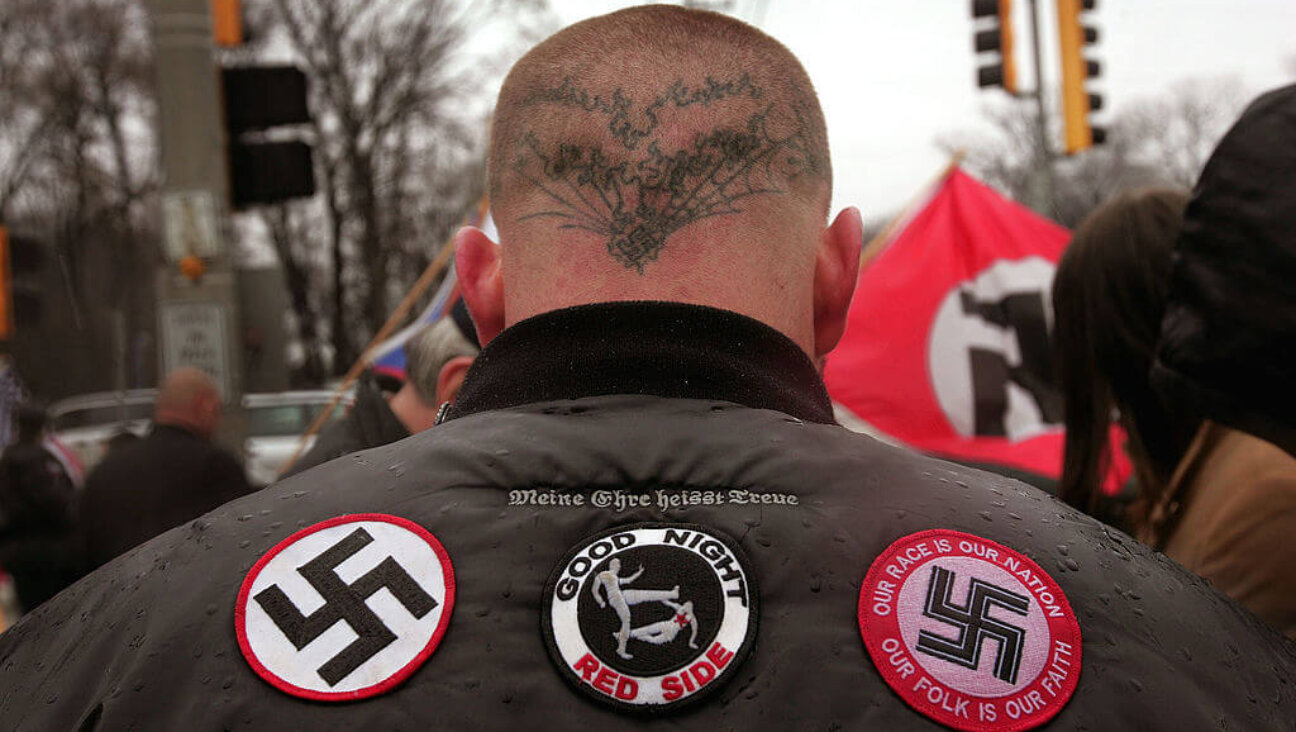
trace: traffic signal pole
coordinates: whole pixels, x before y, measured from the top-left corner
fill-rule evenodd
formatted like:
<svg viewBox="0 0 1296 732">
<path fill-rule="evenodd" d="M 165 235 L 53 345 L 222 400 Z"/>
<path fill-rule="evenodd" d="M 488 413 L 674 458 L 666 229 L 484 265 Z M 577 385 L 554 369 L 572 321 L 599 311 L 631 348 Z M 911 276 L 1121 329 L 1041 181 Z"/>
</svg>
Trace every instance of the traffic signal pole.
<svg viewBox="0 0 1296 732">
<path fill-rule="evenodd" d="M 1038 0 L 1030 0 L 1030 14 L 1032 37 L 1033 65 L 1035 80 L 1034 95 L 1037 107 L 1036 120 L 1036 150 L 1031 189 L 1032 199 L 1029 206 L 1036 212 L 1046 216 L 1051 212 L 1054 192 L 1053 155 L 1049 142 L 1042 65 L 1042 55 L 1038 4 Z"/>
<path fill-rule="evenodd" d="M 241 402 L 244 385 L 241 317 L 238 308 L 238 285 L 229 244 L 229 189 L 220 74 L 213 56 L 213 31 L 209 0 L 146 0 L 153 22 L 161 166 L 165 264 L 156 273 L 158 308 L 160 375 L 187 365 L 208 372 L 221 390 L 225 411 L 218 437 L 229 446 L 241 452 L 246 431 Z"/>
<path fill-rule="evenodd" d="M 1030 163 L 1030 179 L 1025 203 L 1038 213 L 1048 216 L 1052 209 L 1053 191 L 1052 151 L 1048 142 L 1048 128 L 1044 102 L 1041 51 L 1038 12 L 1038 0 L 1030 0 L 1030 17 L 1033 45 L 1033 67 L 1036 81 L 1034 93 L 1023 91 L 1019 81 L 1015 56 L 1016 43 L 1013 28 L 1014 13 L 1012 0 L 971 0 L 971 14 L 974 24 L 973 46 L 977 59 L 977 84 L 980 88 L 999 87 L 1014 98 L 1035 97 L 1037 106 L 1035 132 Z"/>
</svg>

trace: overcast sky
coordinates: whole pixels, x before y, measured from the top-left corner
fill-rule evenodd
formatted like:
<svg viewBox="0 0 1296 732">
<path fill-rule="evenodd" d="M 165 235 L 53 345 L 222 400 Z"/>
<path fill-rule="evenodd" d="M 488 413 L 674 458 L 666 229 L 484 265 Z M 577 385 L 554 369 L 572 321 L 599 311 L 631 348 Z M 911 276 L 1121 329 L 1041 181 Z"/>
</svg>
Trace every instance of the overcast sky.
<svg viewBox="0 0 1296 732">
<path fill-rule="evenodd" d="M 758 25 L 789 47 L 804 63 L 817 88 L 827 117 L 835 174 L 834 209 L 856 204 L 867 218 L 880 217 L 902 206 L 946 161 L 935 140 L 943 135 L 981 128 L 980 110 L 1003 92 L 976 89 L 970 0 L 733 0 L 733 14 Z M 1137 98 L 1160 95 L 1179 80 L 1233 78 L 1249 96 L 1296 79 L 1296 0 L 1099 0 L 1099 9 L 1092 14 L 1102 38 L 1091 54 L 1103 64 L 1102 78 L 1092 86 L 1107 99 L 1107 116 Z M 550 0 L 564 25 L 638 3 L 613 0 Z M 1041 0 L 1041 31 L 1046 47 L 1045 84 L 1056 84 L 1056 32 L 1051 0 Z M 1027 0 L 1017 0 L 1016 29 L 1023 86 L 1031 88 Z"/>
</svg>

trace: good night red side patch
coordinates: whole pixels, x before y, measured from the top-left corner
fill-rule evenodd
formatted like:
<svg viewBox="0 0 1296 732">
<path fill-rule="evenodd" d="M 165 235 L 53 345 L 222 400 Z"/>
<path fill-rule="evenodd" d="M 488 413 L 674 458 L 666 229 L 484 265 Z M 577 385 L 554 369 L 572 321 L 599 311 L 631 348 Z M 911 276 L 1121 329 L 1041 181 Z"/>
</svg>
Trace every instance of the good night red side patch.
<svg viewBox="0 0 1296 732">
<path fill-rule="evenodd" d="M 613 528 L 579 542 L 557 565 L 546 590 L 541 625 L 553 662 L 572 686 L 590 698 L 617 711 L 650 715 L 673 713 L 711 697 L 733 678 L 754 644 L 758 618 L 758 593 L 746 558 L 733 540 L 715 529 L 698 525 L 643 523 Z"/>
<path fill-rule="evenodd" d="M 871 565 L 861 587 L 857 614 L 861 633 L 873 662 L 889 686 L 913 709 L 946 726 L 971 732 L 1017 732 L 1040 726 L 1056 715 L 1074 694 L 1081 671 L 1081 632 L 1075 616 L 1059 585 L 1026 556 L 1001 544 L 966 533 L 949 530 L 929 530 L 902 537 L 889 546 Z"/>
</svg>

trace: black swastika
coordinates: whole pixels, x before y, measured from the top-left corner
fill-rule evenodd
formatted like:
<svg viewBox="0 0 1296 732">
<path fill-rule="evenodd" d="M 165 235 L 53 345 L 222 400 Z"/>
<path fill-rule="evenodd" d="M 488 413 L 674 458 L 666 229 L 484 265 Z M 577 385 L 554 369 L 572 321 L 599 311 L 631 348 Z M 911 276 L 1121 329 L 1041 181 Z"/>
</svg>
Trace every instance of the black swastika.
<svg viewBox="0 0 1296 732">
<path fill-rule="evenodd" d="M 255 595 L 256 601 L 299 651 L 320 636 L 339 621 L 345 621 L 359 637 L 316 671 L 332 687 L 398 638 L 365 603 L 366 599 L 384 587 L 416 618 L 423 618 L 439 604 L 390 556 L 348 586 L 335 572 L 336 567 L 375 540 L 363 527 L 358 529 L 297 570 L 325 600 L 325 604 L 307 616 L 302 614 L 278 585 L 272 585 Z"/>
<path fill-rule="evenodd" d="M 993 675 L 1006 682 L 1015 685 L 1022 656 L 1025 636 L 1025 630 L 987 616 L 990 606 L 995 605 L 1024 616 L 1028 613 L 1030 601 L 1028 597 L 1009 591 L 975 578 L 971 580 L 966 605 L 961 607 L 950 602 L 950 595 L 955 577 L 954 572 L 935 566 L 929 583 L 924 616 L 958 627 L 958 635 L 952 640 L 925 630 L 920 631 L 917 650 L 973 670 L 979 666 L 982 645 L 985 640 L 999 641 Z"/>
<path fill-rule="evenodd" d="M 1047 424 L 1060 424 L 1062 420 L 1061 398 L 1055 382 L 1043 292 L 1015 293 L 994 301 L 980 301 L 970 291 L 960 291 L 960 303 L 964 315 L 976 317 L 989 324 L 1014 331 L 1019 348 L 1020 364 L 1010 364 L 1000 351 L 977 347 L 968 349 L 975 400 L 974 434 L 980 436 L 1007 436 L 1006 422 L 1008 407 L 1007 384 L 1015 383 L 1027 392 L 1039 408 L 1042 421 Z"/>
</svg>

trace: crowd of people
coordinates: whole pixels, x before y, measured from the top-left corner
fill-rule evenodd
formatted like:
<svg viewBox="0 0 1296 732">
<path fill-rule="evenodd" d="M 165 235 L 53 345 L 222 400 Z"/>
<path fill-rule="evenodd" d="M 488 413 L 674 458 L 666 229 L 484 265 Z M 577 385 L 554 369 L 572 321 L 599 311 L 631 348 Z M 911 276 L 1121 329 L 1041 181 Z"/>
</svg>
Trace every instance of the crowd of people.
<svg viewBox="0 0 1296 732">
<path fill-rule="evenodd" d="M 94 572 L 0 637 L 0 719 L 33 729 L 228 728 L 518 729 L 644 726 L 717 729 L 1033 729 L 1293 729 L 1296 692 L 1296 392 L 1288 383 L 1296 347 L 1296 85 L 1259 97 L 1224 137 L 1193 192 L 1154 188 L 1115 197 L 1079 226 L 1059 265 L 1053 290 L 1054 345 L 1066 410 L 1066 453 L 1057 501 L 1033 487 L 881 444 L 838 427 L 819 369 L 841 336 L 858 273 L 862 225 L 854 208 L 827 220 L 832 178 L 823 114 L 801 63 L 772 38 L 727 16 L 670 6 L 644 6 L 575 24 L 541 43 L 514 66 L 501 90 L 491 130 L 489 185 L 500 245 L 470 226 L 456 236 L 456 266 L 470 319 L 445 319 L 408 350 L 407 385 L 365 377 L 352 408 L 279 483 L 251 494 L 234 459 L 211 444 L 220 401 L 207 377 L 182 369 L 166 380 L 151 435 L 108 455 L 79 495 L 58 475 L 29 418 L 0 462 L 0 559 L 32 607 L 50 593 L 37 556 L 55 556 L 46 539 L 80 531 Z M 1125 428 L 1139 496 L 1127 506 L 1101 492 L 1113 420 Z"/>
<path fill-rule="evenodd" d="M 143 438 L 125 429 L 107 439 L 106 454 L 79 486 L 79 466 L 70 465 L 59 445 L 49 439 L 45 409 L 31 401 L 14 410 L 15 439 L 0 458 L 0 567 L 11 576 L 20 610 L 31 611 L 81 577 L 140 544 L 254 490 L 236 456 L 215 442 L 222 417 L 221 395 L 214 381 L 202 371 L 184 367 L 169 374 L 157 397 L 151 429 Z M 455 314 L 412 338 L 405 346 L 407 380 L 367 371 L 358 386 L 352 408 L 344 418 L 329 426 L 307 452 L 284 472 L 288 476 L 348 453 L 397 441 L 432 425 L 439 405 L 452 399 L 478 349 L 466 311 L 459 305 Z"/>
</svg>

